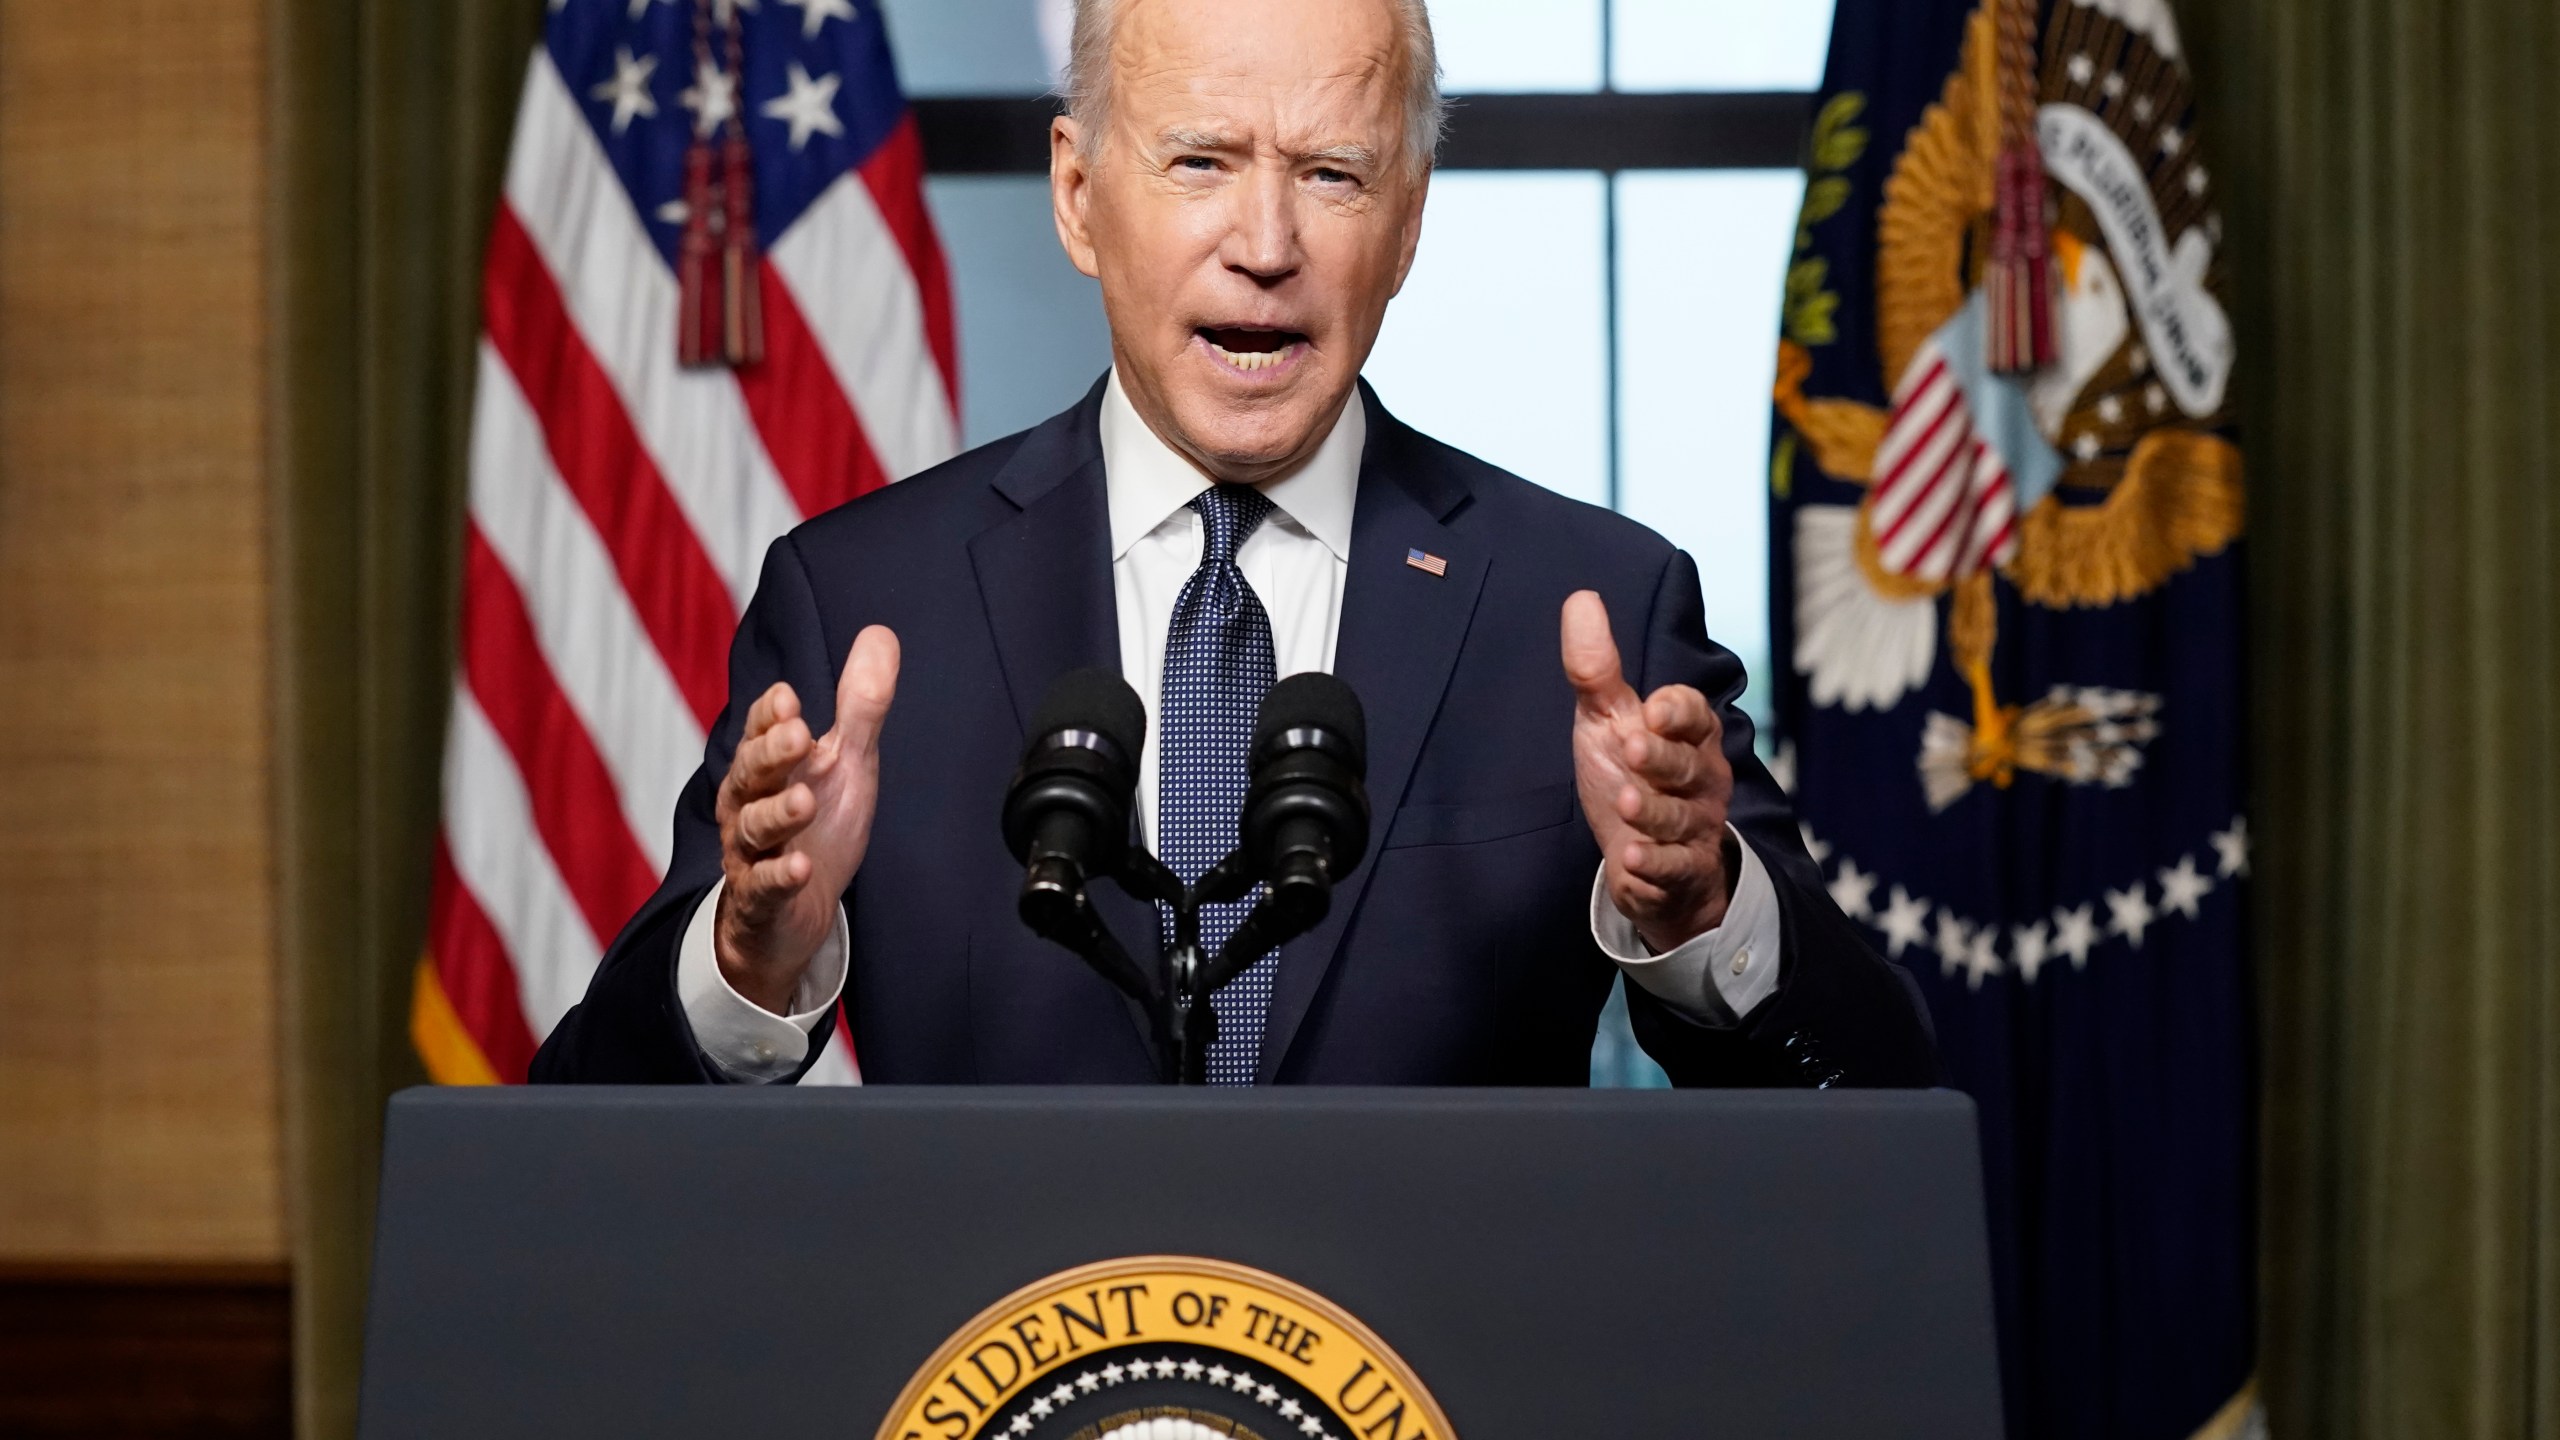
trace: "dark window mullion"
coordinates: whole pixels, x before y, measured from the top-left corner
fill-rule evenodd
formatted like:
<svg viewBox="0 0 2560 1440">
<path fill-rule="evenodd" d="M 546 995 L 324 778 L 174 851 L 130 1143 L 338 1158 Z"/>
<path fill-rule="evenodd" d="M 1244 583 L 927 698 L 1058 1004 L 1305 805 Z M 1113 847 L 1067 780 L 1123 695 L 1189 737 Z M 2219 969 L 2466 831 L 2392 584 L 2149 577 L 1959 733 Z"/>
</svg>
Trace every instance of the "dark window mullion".
<svg viewBox="0 0 2560 1440">
<path fill-rule="evenodd" d="M 1440 160 L 1443 169 L 1594 170 L 1788 168 L 1798 166 L 1812 98 L 1804 92 L 1508 94 L 1453 97 L 1451 129 Z M 1048 170 L 1047 128 L 1057 102 L 1048 96 L 926 98 L 914 101 L 929 170 L 943 174 L 1039 174 Z"/>
<path fill-rule="evenodd" d="M 1622 463 L 1619 238 L 1617 172 L 1603 171 L 1603 313 L 1604 327 L 1605 419 L 1607 502 L 1612 511 L 1622 511 Z"/>
<path fill-rule="evenodd" d="M 1603 296 L 1607 504 L 1612 511 L 1623 513 L 1620 328 L 1619 297 L 1618 170 L 1603 169 Z M 1601 0 L 1600 15 L 1601 92 L 1605 96 L 1615 95 L 1614 40 L 1614 0 Z"/>
</svg>

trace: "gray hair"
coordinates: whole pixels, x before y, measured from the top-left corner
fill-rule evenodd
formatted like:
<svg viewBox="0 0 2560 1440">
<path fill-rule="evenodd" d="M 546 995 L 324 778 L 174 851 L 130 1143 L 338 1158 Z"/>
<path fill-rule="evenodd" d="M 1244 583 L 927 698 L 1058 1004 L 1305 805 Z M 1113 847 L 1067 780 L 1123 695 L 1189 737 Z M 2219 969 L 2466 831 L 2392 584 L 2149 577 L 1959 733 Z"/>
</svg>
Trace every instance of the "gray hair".
<svg viewBox="0 0 2560 1440">
<path fill-rule="evenodd" d="M 1061 89 L 1068 113 L 1079 124 L 1079 148 L 1089 157 L 1094 153 L 1109 110 L 1108 71 L 1113 34 L 1126 0 L 1074 0 L 1074 19 Z M 1392 0 L 1400 22 L 1403 60 L 1406 162 L 1411 173 L 1420 175 L 1433 164 L 1445 124 L 1446 111 L 1427 0 Z"/>
</svg>

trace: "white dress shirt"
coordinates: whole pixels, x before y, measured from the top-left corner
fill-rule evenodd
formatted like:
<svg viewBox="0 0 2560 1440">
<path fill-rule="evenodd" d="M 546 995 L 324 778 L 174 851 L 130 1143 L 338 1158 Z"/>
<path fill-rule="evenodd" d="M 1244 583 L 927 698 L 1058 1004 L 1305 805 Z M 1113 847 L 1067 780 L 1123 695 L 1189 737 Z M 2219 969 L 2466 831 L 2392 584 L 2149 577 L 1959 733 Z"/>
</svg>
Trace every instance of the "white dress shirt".
<svg viewBox="0 0 2560 1440">
<path fill-rule="evenodd" d="M 1204 527 L 1188 502 L 1214 482 L 1153 432 L 1125 395 L 1114 372 L 1107 385 L 1100 420 L 1113 560 L 1112 572 L 1121 664 L 1150 715 L 1137 795 L 1141 831 L 1152 844 L 1158 785 L 1158 710 L 1165 646 L 1176 601 L 1199 562 Z M 1367 426 L 1364 405 L 1355 390 L 1330 435 L 1304 466 L 1262 488 L 1276 508 L 1239 546 L 1236 563 L 1271 620 L 1276 677 L 1332 668 L 1349 565 L 1352 524 Z M 1607 896 L 1602 877 L 1595 876 L 1590 907 L 1593 938 L 1629 978 L 1683 1014 L 1710 1027 L 1736 1024 L 1776 991 L 1782 929 L 1774 888 L 1758 856 L 1736 833 L 1740 860 L 1728 913 L 1719 927 L 1668 952 L 1652 954 Z M 716 884 L 689 922 L 678 953 L 677 989 L 699 1047 L 731 1081 L 762 1084 L 794 1074 L 807 1056 L 809 1040 L 840 996 L 848 969 L 849 930 L 843 915 L 802 976 L 788 1015 L 776 1015 L 739 995 L 720 972 L 712 936 L 720 886 Z"/>
</svg>

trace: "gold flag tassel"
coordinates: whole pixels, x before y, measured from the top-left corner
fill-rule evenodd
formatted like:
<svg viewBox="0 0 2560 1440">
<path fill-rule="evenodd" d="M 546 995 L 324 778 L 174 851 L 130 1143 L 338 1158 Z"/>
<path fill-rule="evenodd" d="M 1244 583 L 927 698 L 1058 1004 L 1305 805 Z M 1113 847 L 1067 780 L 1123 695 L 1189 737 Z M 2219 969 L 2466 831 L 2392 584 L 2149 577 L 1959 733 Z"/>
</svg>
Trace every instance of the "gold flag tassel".
<svg viewBox="0 0 2560 1440">
<path fill-rule="evenodd" d="M 1983 280 L 1987 307 L 1986 362 L 1994 373 L 2015 374 L 2036 370 L 2054 362 L 2053 311 L 2054 270 L 2050 253 L 2047 185 L 2035 132 L 2037 24 L 2034 0 L 1998 0 L 1998 70 L 2002 147 L 1996 167 L 1994 228 Z"/>
<path fill-rule="evenodd" d="M 679 251 L 678 359 L 684 367 L 747 366 L 762 360 L 763 348 L 758 266 L 753 216 L 753 155 L 738 113 L 744 79 L 740 25 L 735 7 L 712 0 L 696 0 L 694 17 L 696 74 L 724 74 L 732 100 L 720 127 L 719 143 L 698 126 L 685 160 L 685 228 Z M 714 62 L 715 26 L 722 57 Z"/>
</svg>

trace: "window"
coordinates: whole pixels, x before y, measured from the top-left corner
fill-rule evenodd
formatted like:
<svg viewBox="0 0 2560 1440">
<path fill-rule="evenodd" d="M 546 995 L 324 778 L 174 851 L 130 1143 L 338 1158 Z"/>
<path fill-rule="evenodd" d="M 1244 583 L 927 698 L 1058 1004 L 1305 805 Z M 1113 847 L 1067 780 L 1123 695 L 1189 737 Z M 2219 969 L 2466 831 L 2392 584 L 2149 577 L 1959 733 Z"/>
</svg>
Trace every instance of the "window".
<svg viewBox="0 0 2560 1440">
<path fill-rule="evenodd" d="M 1612 85 L 1620 91 L 1812 91 L 1818 88 L 1828 51 L 1833 0 L 1611 0 Z"/>
<path fill-rule="evenodd" d="M 1435 177 L 1425 213 L 1422 243 L 1404 289 L 1392 305 L 1364 373 L 1387 408 L 1405 421 L 1515 473 L 1582 500 L 1605 506 L 1611 502 L 1610 367 L 1608 357 L 1606 180 L 1596 172 L 1450 172 Z"/>
<path fill-rule="evenodd" d="M 1672 539 L 1698 560 L 1711 631 L 1755 676 L 1743 705 L 1756 713 L 1768 656 L 1765 533 L 1768 414 L 1782 281 L 1802 185 L 1795 152 L 1826 52 L 1833 0 L 1434 0 L 1433 17 L 1454 114 L 1414 273 L 1390 313 L 1366 373 L 1385 405 L 1430 433 L 1570 496 L 1617 508 Z M 973 445 L 1020 429 L 1072 403 L 1109 362 L 1098 292 L 1066 263 L 1055 242 L 1045 181 L 1049 67 L 1066 0 L 876 0 L 885 10 L 927 142 L 929 199 L 951 255 L 961 335 L 965 437 Z M 1623 995 L 1613 998 L 1593 1054 L 1594 1084 L 1665 1084 L 1626 1032 Z"/>
</svg>

